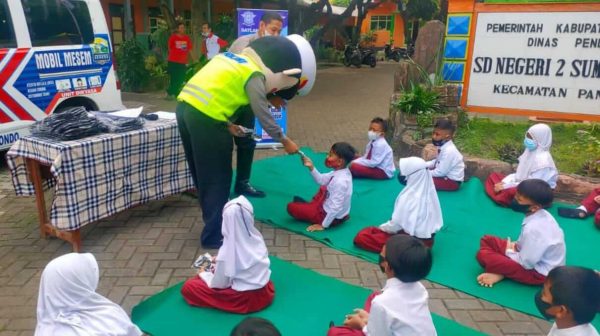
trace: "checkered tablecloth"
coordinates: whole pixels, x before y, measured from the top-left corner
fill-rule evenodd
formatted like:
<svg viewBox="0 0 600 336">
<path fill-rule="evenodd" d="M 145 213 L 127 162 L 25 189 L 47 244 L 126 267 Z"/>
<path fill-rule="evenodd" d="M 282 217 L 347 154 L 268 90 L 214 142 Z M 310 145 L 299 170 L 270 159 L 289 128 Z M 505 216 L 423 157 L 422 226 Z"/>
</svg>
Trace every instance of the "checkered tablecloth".
<svg viewBox="0 0 600 336">
<path fill-rule="evenodd" d="M 27 173 L 25 158 L 34 159 L 45 165 L 51 166 L 52 179 L 44 181 L 44 188 L 54 187 L 55 192 L 50 211 L 50 220 L 52 225 L 61 230 L 73 230 L 126 209 L 149 201 L 163 198 L 193 188 L 193 182 L 187 165 L 176 122 L 159 120 L 151 122 L 147 121 L 144 128 L 136 131 L 118 134 L 105 134 L 74 141 L 55 141 L 32 137 L 24 138 L 15 143 L 7 153 L 7 160 L 16 194 L 26 196 L 35 195 L 34 188 Z"/>
</svg>

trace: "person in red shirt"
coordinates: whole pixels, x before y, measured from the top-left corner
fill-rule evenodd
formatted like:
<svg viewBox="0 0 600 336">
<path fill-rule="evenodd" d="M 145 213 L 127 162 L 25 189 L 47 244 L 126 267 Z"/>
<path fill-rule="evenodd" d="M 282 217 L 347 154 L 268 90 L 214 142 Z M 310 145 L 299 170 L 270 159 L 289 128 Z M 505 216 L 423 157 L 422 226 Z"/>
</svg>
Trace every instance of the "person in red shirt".
<svg viewBox="0 0 600 336">
<path fill-rule="evenodd" d="M 167 72 L 170 77 L 169 87 L 168 85 L 166 99 L 171 100 L 179 94 L 185 78 L 186 69 L 187 69 L 188 58 L 192 49 L 192 43 L 190 37 L 185 34 L 185 25 L 179 22 L 177 30 L 170 37 L 168 43 L 168 63 Z"/>
</svg>

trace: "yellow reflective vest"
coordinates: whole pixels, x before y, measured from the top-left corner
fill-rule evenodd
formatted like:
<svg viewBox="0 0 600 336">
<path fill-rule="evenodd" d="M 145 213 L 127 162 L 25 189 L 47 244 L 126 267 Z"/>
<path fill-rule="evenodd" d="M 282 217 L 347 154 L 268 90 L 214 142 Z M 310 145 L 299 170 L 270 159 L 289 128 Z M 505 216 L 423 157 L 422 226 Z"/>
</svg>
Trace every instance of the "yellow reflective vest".
<svg viewBox="0 0 600 336">
<path fill-rule="evenodd" d="M 258 73 L 262 74 L 262 70 L 247 57 L 228 52 L 216 56 L 191 78 L 183 88 L 177 99 L 187 103 L 208 116 L 216 120 L 227 122 L 233 115 L 239 107 L 249 104 L 249 99 L 246 93 L 245 88 L 247 82 L 254 74 Z"/>
</svg>

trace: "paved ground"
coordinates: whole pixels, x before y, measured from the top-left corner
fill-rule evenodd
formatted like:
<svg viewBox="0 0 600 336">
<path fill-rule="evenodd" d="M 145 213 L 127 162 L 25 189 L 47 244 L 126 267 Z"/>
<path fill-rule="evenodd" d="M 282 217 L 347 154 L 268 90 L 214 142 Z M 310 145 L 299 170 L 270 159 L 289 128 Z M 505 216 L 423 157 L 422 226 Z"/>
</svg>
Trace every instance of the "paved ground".
<svg viewBox="0 0 600 336">
<path fill-rule="evenodd" d="M 101 270 L 100 292 L 121 305 L 128 311 L 141 300 L 192 275 L 189 264 L 199 254 L 198 239 L 202 224 L 199 208 L 195 200 L 186 196 L 175 196 L 126 211 L 83 228 L 84 251 L 94 253 L 99 261 Z M 317 84 L 309 97 L 297 98 L 290 104 L 289 135 L 300 144 L 324 151 L 334 142 L 345 140 L 363 151 L 368 123 L 373 116 L 387 116 L 389 98 L 392 88 L 394 68 L 392 64 L 380 64 L 376 69 L 330 68 L 319 71 Z M 39 239 L 34 198 L 15 198 L 7 169 L 2 162 L 0 169 L 0 335 L 31 335 L 35 327 L 37 294 L 42 269 L 51 259 L 70 251 L 70 246 L 56 239 Z M 377 265 L 343 254 L 302 236 L 259 224 L 271 254 L 350 283 L 374 289 L 380 288 L 385 281 Z M 425 281 L 430 295 L 430 307 L 432 311 L 492 335 L 545 335 L 550 327 L 547 322 L 477 299 L 458 291 Z M 161 94 L 123 94 L 127 106 L 145 105 L 149 110 L 174 110 L 174 103 L 161 100 Z M 258 158 L 284 154 L 280 151 L 263 150 L 256 153 Z M 533 298 L 513 298 L 517 300 L 533 300 Z"/>
</svg>

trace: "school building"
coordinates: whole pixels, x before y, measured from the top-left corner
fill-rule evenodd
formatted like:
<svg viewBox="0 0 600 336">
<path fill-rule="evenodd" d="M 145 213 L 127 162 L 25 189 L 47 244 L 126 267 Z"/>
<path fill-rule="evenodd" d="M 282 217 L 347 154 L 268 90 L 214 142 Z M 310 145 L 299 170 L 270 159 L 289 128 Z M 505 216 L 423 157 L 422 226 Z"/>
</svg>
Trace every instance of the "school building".
<svg viewBox="0 0 600 336">
<path fill-rule="evenodd" d="M 389 0 L 384 0 L 383 3 L 374 2 L 379 6 L 369 10 L 361 26 L 360 33 L 365 34 L 372 30 L 376 35 L 375 47 L 382 47 L 387 43 L 393 42 L 394 46 L 404 46 L 404 25 L 401 17 L 397 10 L 396 2 Z M 159 20 L 162 16 L 159 8 L 160 0 L 130 0 L 135 37 L 143 42 L 147 41 L 148 35 L 157 29 Z M 110 31 L 113 44 L 118 47 L 125 38 L 125 0 L 101 0 Z M 214 22 L 216 17 L 221 14 L 234 15 L 236 6 L 243 8 L 252 8 L 251 1 L 229 0 L 209 0 L 203 14 L 203 20 Z M 186 25 L 187 29 L 191 32 L 192 6 L 192 0 L 170 0 L 168 3 L 176 17 L 180 17 Z M 262 8 L 273 9 L 280 9 L 279 2 L 263 2 Z M 352 17 L 345 21 L 345 26 L 352 26 L 356 24 L 356 10 Z M 312 0 L 299 0 L 299 5 L 308 6 Z M 339 7 L 333 14 L 341 14 L 344 8 Z M 325 20 L 319 22 L 325 24 Z"/>
</svg>

